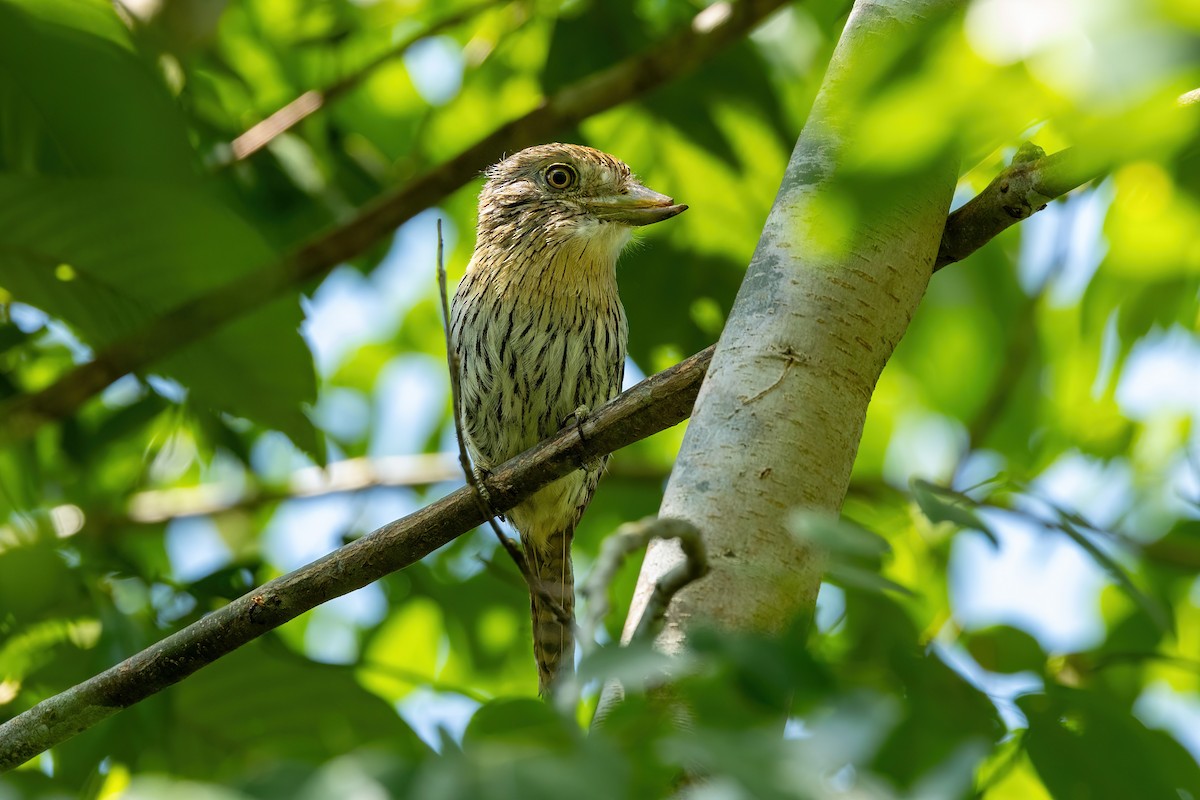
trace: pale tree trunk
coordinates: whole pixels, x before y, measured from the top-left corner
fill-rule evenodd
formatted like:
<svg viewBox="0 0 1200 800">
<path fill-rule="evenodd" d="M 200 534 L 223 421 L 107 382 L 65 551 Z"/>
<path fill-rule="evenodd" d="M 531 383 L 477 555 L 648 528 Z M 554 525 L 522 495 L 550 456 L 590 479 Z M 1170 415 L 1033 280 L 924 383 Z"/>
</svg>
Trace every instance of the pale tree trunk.
<svg viewBox="0 0 1200 800">
<path fill-rule="evenodd" d="M 907 327 L 928 283 L 956 179 L 957 165 L 952 158 L 896 178 L 865 218 L 855 219 L 841 243 L 829 241 L 842 223 L 829 216 L 845 206 L 838 170 L 857 146 L 853 109 L 863 88 L 878 79 L 882 54 L 914 36 L 918 28 L 957 5 L 956 0 L 858 0 L 853 9 L 808 122 L 798 142 L 705 381 L 662 503 L 660 516 L 684 519 L 702 531 L 712 572 L 679 593 L 670 604 L 658 645 L 667 652 L 679 652 L 692 619 L 733 629 L 776 631 L 813 609 L 822 571 L 822 559 L 799 544 L 785 527 L 789 511 L 799 508 L 835 513 L 842 507 L 872 390 L 884 366 Z M 636 626 L 655 582 L 683 558 L 676 541 L 655 541 L 646 557 L 626 626 L 626 639 Z"/>
</svg>

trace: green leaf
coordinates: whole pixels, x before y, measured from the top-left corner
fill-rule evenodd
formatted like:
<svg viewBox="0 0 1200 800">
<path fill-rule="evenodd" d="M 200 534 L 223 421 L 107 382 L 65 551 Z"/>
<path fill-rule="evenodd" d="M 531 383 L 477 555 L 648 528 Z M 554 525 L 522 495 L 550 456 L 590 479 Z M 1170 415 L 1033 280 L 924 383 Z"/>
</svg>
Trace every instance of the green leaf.
<svg viewBox="0 0 1200 800">
<path fill-rule="evenodd" d="M 826 571 L 826 576 L 831 582 L 846 588 L 853 588 L 880 593 L 890 591 L 912 597 L 918 596 L 913 590 L 887 578 L 875 571 L 844 563 L 835 563 L 830 565 Z"/>
<path fill-rule="evenodd" d="M 1160 538 L 1143 546 L 1143 553 L 1154 561 L 1172 568 L 1192 572 L 1200 571 L 1200 520 L 1191 519 L 1178 521 L 1167 533 Z"/>
<path fill-rule="evenodd" d="M 181 112 L 157 75 L 132 49 L 128 31 L 115 14 L 112 4 L 103 0 L 0 0 L 0 119 L 5 120 L 0 142 L 0 169 L 78 175 L 111 175 L 169 180 L 195 179 L 195 161 Z"/>
<path fill-rule="evenodd" d="M 874 761 L 874 770 L 902 786 L 911 789 L 942 767 L 948 766 L 951 759 L 972 758 L 971 751 L 981 753 L 985 746 L 994 746 L 1005 732 L 994 705 L 984 692 L 967 681 L 933 653 L 922 653 L 914 647 L 897 649 L 889 654 L 890 673 L 902 680 L 905 715 L 891 732 Z M 984 747 L 972 747 L 965 753 L 960 748 L 978 743 Z M 915 792 L 910 796 L 922 796 Z"/>
<path fill-rule="evenodd" d="M 1036 639 L 1024 631 L 1005 625 L 1000 625 L 970 634 L 966 641 L 967 648 L 972 656 L 983 668 L 993 672 L 1006 673 L 1014 673 L 1032 671 L 1040 674 L 1045 668 L 1046 656 Z"/>
<path fill-rule="evenodd" d="M 12 546 L 0 549 L 0 607 L 3 611 L 4 633 L 10 633 L 34 622 L 75 613 L 81 600 L 67 562 L 57 550 L 53 539 L 44 539 L 21 546 Z"/>
<path fill-rule="evenodd" d="M 579 680 L 584 683 L 594 679 L 602 681 L 617 680 L 629 691 L 635 691 L 653 681 L 661 683 L 668 677 L 675 680 L 693 672 L 699 667 L 698 663 L 687 655 L 671 656 L 656 650 L 650 642 L 636 641 L 627 646 L 611 645 L 599 648 L 585 657 L 579 666 Z"/>
<path fill-rule="evenodd" d="M 555 20 L 541 80 L 545 93 L 551 93 L 639 51 L 648 46 L 653 39 L 644 25 L 637 24 L 632 0 L 605 0 L 586 4 L 580 13 L 563 15 Z"/>
<path fill-rule="evenodd" d="M 316 763 L 371 743 L 387 743 L 414 760 L 423 756 L 427 748 L 388 704 L 359 685 L 350 667 L 317 664 L 282 649 L 273 652 L 269 644 L 258 643 L 236 650 L 169 691 L 171 737 L 162 745 L 174 771 L 184 775 L 211 776 L 225 765 L 240 765 L 248 759 L 261 761 L 293 759 Z"/>
<path fill-rule="evenodd" d="M 1099 800 L 1126 800 L 1130 798 L 1172 798 L 1184 796 L 1200 797 L 1200 767 L 1174 739 L 1165 733 L 1148 729 L 1125 709 L 1096 692 L 1056 686 L 1045 695 L 1029 695 L 1017 701 L 1029 721 L 1027 746 L 1030 758 L 1047 788 L 1055 798 L 1066 800 L 1083 797 Z"/>
<path fill-rule="evenodd" d="M 920 479 L 914 479 L 911 484 L 911 491 L 921 510 L 932 523 L 950 522 L 963 528 L 974 529 L 983 533 L 994 547 L 999 547 L 999 540 L 995 533 L 988 527 L 973 509 L 960 505 L 970 499 L 956 492 Z"/>
<path fill-rule="evenodd" d="M 511 747 L 527 746 L 557 750 L 580 739 L 579 731 L 573 722 L 555 711 L 549 704 L 529 698 L 515 698 L 492 701 L 480 708 L 473 716 L 464 735 L 464 748 L 468 753 L 473 746 L 478 747 L 490 743 Z"/>
<path fill-rule="evenodd" d="M 805 510 L 796 510 L 790 516 L 788 522 L 789 529 L 797 536 L 831 553 L 868 558 L 877 560 L 892 551 L 886 539 L 871 530 L 833 515 Z"/>
<path fill-rule="evenodd" d="M 209 196 L 161 184 L 113 179 L 62 179 L 0 175 L 0 282 L 14 297 L 71 323 L 94 346 L 101 347 L 142 327 L 148 320 L 193 297 L 272 262 L 273 252 L 251 227 Z M 315 429 L 300 408 L 315 398 L 315 376 L 311 356 L 298 331 L 302 316 L 294 294 L 276 301 L 224 327 L 153 366 L 151 371 L 166 374 L 187 386 L 198 401 L 283 431 L 300 447 L 316 456 L 319 449 Z"/>
</svg>

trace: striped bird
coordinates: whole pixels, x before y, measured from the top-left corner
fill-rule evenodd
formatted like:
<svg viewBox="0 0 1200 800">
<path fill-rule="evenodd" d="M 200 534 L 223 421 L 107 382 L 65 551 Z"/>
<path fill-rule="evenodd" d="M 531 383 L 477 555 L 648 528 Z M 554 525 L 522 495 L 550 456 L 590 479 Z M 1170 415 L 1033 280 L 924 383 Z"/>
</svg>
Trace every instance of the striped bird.
<svg viewBox="0 0 1200 800">
<path fill-rule="evenodd" d="M 631 237 L 632 228 L 670 219 L 688 208 L 641 185 L 622 161 L 592 148 L 568 144 L 548 144 L 524 149 L 491 167 L 479 199 L 477 238 L 474 254 L 452 301 L 451 340 L 457 356 L 465 442 L 478 468 L 485 472 L 541 441 L 616 396 L 621 389 L 628 325 L 618 294 L 615 270 L 618 256 Z M 608 457 L 602 458 L 546 486 L 507 514 L 519 533 L 531 574 L 573 620 L 574 592 L 570 550 L 574 530 L 592 497 Z M 557 675 L 573 671 L 574 635 L 535 592 L 531 599 L 534 650 L 541 694 L 549 694 Z"/>
</svg>

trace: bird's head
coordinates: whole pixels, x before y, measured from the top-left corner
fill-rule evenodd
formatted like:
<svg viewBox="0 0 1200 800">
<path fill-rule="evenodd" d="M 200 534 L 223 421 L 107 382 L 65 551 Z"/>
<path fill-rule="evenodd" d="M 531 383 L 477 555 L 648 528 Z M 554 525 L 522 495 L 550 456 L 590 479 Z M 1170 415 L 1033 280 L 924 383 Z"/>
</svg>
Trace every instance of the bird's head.
<svg viewBox="0 0 1200 800">
<path fill-rule="evenodd" d="M 479 242 L 505 250 L 545 244 L 572 244 L 611 252 L 613 260 L 630 237 L 631 229 L 674 217 L 688 208 L 642 185 L 624 162 L 593 148 L 577 145 L 556 143 L 526 148 L 491 167 L 479 203 Z"/>
</svg>

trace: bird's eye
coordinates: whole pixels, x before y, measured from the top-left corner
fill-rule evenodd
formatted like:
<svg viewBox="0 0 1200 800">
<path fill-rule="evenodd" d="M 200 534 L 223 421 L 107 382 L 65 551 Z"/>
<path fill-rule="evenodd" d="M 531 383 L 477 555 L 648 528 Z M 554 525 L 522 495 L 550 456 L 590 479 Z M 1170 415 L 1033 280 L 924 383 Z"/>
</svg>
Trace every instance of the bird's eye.
<svg viewBox="0 0 1200 800">
<path fill-rule="evenodd" d="M 545 180 L 550 187 L 561 190 L 569 188 L 577 182 L 578 178 L 576 170 L 572 167 L 566 164 L 553 164 L 546 169 L 545 174 Z"/>
</svg>

